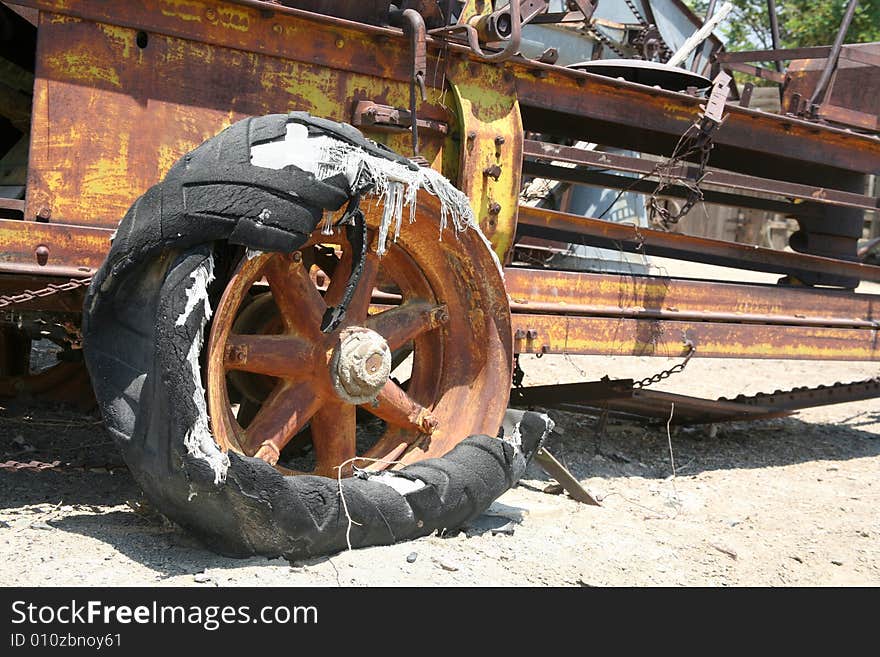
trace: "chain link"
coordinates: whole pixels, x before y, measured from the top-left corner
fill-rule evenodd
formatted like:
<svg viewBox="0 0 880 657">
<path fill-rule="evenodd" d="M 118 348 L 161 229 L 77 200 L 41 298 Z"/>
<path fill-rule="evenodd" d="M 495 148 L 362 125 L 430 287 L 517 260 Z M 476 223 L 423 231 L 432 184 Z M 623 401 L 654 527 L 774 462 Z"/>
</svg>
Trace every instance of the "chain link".
<svg viewBox="0 0 880 657">
<path fill-rule="evenodd" d="M 691 340 L 687 339 L 683 343 L 689 349 L 682 362 L 649 377 L 634 382 L 632 387 L 635 389 L 642 389 L 659 382 L 667 378 L 684 370 L 689 361 L 696 351 L 696 347 Z"/>
<path fill-rule="evenodd" d="M 47 297 L 58 293 L 70 291 L 83 287 L 88 287 L 92 281 L 92 277 L 78 279 L 71 279 L 67 282 L 59 284 L 51 284 L 44 288 L 35 291 L 29 290 L 24 290 L 21 294 L 13 295 L 0 295 L 0 308 L 27 302 L 39 298 Z"/>
</svg>

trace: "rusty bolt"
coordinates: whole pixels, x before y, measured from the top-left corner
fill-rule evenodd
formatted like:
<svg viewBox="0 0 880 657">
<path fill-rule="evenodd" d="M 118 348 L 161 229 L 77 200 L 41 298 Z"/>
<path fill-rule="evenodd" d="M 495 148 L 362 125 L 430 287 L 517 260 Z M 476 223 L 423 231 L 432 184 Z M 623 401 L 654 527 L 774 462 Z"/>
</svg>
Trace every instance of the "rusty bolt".
<svg viewBox="0 0 880 657">
<path fill-rule="evenodd" d="M 525 333 L 526 332 L 521 329 L 517 329 L 514 334 L 514 339 L 517 340 L 521 340 L 525 338 Z"/>
<path fill-rule="evenodd" d="M 294 262 L 301 262 L 302 260 L 302 253 L 298 251 L 296 251 L 292 253 L 292 258 Z"/>
<path fill-rule="evenodd" d="M 483 171 L 484 175 L 492 178 L 496 181 L 498 180 L 502 172 L 501 166 L 496 164 L 486 167 Z"/>
<path fill-rule="evenodd" d="M 439 426 L 439 420 L 426 409 L 422 408 L 418 414 L 415 423 L 421 428 L 423 432 L 429 435 L 433 434 Z"/>
<path fill-rule="evenodd" d="M 284 33 L 283 32 L 283 28 L 280 24 L 276 23 L 272 25 L 272 29 L 275 33 L 280 34 Z"/>
<path fill-rule="evenodd" d="M 488 212 L 492 215 L 496 215 L 500 213 L 502 206 L 498 202 L 492 201 L 488 207 Z"/>
<path fill-rule="evenodd" d="M 431 313 L 431 324 L 435 327 L 445 324 L 449 321 L 449 317 L 448 310 L 446 306 L 441 307 L 437 308 Z"/>
<path fill-rule="evenodd" d="M 538 334 L 537 330 L 533 329 L 528 329 L 526 332 L 526 336 L 528 340 L 533 340 L 537 338 Z"/>
<path fill-rule="evenodd" d="M 496 145 L 496 146 L 500 146 L 504 144 L 506 140 L 505 141 L 505 136 L 499 135 L 495 137 L 494 141 Z"/>
<path fill-rule="evenodd" d="M 41 207 L 37 213 L 37 220 L 48 221 L 51 216 L 51 212 L 49 208 L 45 207 Z"/>
<path fill-rule="evenodd" d="M 49 250 L 47 246 L 44 245 L 40 245 L 36 248 L 35 253 L 37 261 L 40 266 L 45 266 L 47 263 L 49 255 Z"/>
<path fill-rule="evenodd" d="M 217 14 L 215 10 L 211 8 L 207 8 L 204 13 L 207 20 L 212 22 L 217 20 Z"/>
<path fill-rule="evenodd" d="M 477 135 L 475 131 L 469 131 L 467 134 L 467 138 L 470 142 L 475 140 Z"/>
<path fill-rule="evenodd" d="M 345 42 L 342 38 L 338 38 L 335 42 L 336 47 L 341 49 L 345 46 Z"/>
</svg>

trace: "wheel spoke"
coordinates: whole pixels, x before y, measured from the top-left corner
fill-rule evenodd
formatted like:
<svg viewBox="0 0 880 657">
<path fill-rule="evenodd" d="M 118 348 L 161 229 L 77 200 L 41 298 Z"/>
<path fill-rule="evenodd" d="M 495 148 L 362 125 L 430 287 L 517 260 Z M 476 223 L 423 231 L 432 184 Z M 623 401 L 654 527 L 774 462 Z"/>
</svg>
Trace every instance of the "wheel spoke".
<svg viewBox="0 0 880 657">
<path fill-rule="evenodd" d="M 289 384 L 283 382 L 274 389 L 245 431 L 247 438 L 247 447 L 253 450 L 258 450 L 256 455 L 274 465 L 281 450 L 315 413 L 322 402 L 314 392 L 310 383 Z"/>
<path fill-rule="evenodd" d="M 394 426 L 427 434 L 432 434 L 438 427 L 437 419 L 427 409 L 414 400 L 399 386 L 390 378 L 378 395 L 378 406 L 369 403 L 362 405 L 364 409 Z"/>
<path fill-rule="evenodd" d="M 274 299 L 278 307 L 287 329 L 295 331 L 307 336 L 316 336 L 320 334 L 320 324 L 326 307 L 320 294 L 316 289 L 302 263 L 288 256 L 279 255 L 271 258 L 266 266 L 265 273 Z"/>
<path fill-rule="evenodd" d="M 312 346 L 310 342 L 293 336 L 281 335 L 231 335 L 227 340 L 224 352 L 224 365 L 227 370 L 236 370 L 288 379 L 304 379 L 314 368 Z"/>
<path fill-rule="evenodd" d="M 329 402 L 320 408 L 314 416 L 311 426 L 312 437 L 316 460 L 315 474 L 335 478 L 338 474 L 337 466 L 356 456 L 356 406 L 339 401 Z M 343 467 L 342 476 L 351 475 L 352 464 L 348 463 Z"/>
<path fill-rule="evenodd" d="M 375 331 L 384 337 L 390 349 L 395 350 L 400 348 L 410 341 L 423 333 L 433 329 L 448 320 L 446 306 L 433 304 L 421 301 L 411 301 L 401 305 L 372 316 L 365 321 L 364 326 Z"/>
</svg>

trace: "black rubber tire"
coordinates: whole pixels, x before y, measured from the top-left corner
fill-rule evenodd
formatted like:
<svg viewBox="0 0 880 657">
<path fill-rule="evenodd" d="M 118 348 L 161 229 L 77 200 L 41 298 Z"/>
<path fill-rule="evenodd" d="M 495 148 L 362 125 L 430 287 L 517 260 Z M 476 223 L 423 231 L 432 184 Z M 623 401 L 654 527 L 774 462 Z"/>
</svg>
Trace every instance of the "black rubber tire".
<svg viewBox="0 0 880 657">
<path fill-rule="evenodd" d="M 232 245 L 268 251 L 293 251 L 305 242 L 326 209 L 336 210 L 349 200 L 351 192 L 342 176 L 320 181 L 307 172 L 290 167 L 275 171 L 250 165 L 251 145 L 283 136 L 288 121 L 304 123 L 310 129 L 359 146 L 374 155 L 412 164 L 366 140 L 355 129 L 298 113 L 243 120 L 208 141 L 176 163 L 163 181 L 138 198 L 121 223 L 109 256 L 95 277 L 85 302 L 83 349 L 103 416 L 136 480 L 155 507 L 222 554 L 240 556 L 256 554 L 300 558 L 333 552 L 352 546 L 387 544 L 466 524 L 517 480 L 548 429 L 543 419 L 532 414 L 522 420 L 520 445 L 488 436 L 470 436 L 444 456 L 402 468 L 398 475 L 424 483 L 419 490 L 403 495 L 390 486 L 365 478 L 343 479 L 341 492 L 357 525 L 352 525 L 342 507 L 338 480 L 314 476 L 285 477 L 261 460 L 221 451 L 211 437 L 198 439 L 197 427 L 208 431 L 203 389 L 188 364 L 201 347 L 208 309 L 193 293 L 200 274 L 212 269 L 218 277 L 212 291 L 222 290 Z M 277 221 L 267 222 L 260 212 L 269 207 Z"/>
</svg>

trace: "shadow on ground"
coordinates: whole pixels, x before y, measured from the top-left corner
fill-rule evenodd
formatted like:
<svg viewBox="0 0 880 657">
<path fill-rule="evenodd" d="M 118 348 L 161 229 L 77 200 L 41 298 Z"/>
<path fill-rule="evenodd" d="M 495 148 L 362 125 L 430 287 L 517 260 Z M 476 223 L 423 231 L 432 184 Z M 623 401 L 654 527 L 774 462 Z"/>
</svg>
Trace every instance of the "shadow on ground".
<svg viewBox="0 0 880 657">
<path fill-rule="evenodd" d="M 140 499 L 138 487 L 126 469 L 114 469 L 120 460 L 117 451 L 93 416 L 34 411 L 14 418 L 0 416 L 0 462 L 11 460 L 61 461 L 71 465 L 62 471 L 13 471 L 0 469 L 0 513 L 7 518 L 47 517 L 48 528 L 87 536 L 107 544 L 158 574 L 159 579 L 197 573 L 210 568 L 236 569 L 257 566 L 288 566 L 283 560 L 227 558 L 212 554 L 176 527 L 154 515 L 137 513 L 123 504 Z M 858 428 L 876 424 L 878 418 L 868 413 L 839 424 L 810 423 L 794 418 L 719 425 L 714 436 L 703 427 L 673 430 L 671 439 L 677 475 L 688 476 L 712 470 L 768 468 L 819 460 L 837 461 L 880 456 L 880 436 Z M 594 417 L 549 411 L 563 433 L 552 435 L 547 447 L 579 479 L 628 477 L 667 478 L 672 472 L 666 426 L 624 421 L 609 422 L 601 433 Z M 469 535 L 507 532 L 515 520 L 510 513 L 486 513 L 466 530 Z M 549 477 L 533 464 L 525 479 L 546 481 Z M 53 508 L 62 508 L 62 513 L 50 513 Z M 314 560 L 309 564 L 323 562 L 327 557 Z M 34 505 L 39 505 L 38 513 L 32 514 Z"/>
<path fill-rule="evenodd" d="M 664 423 L 647 423 L 619 420 L 609 421 L 603 431 L 598 430 L 598 419 L 588 416 L 549 410 L 561 432 L 552 435 L 546 446 L 577 478 L 635 476 L 651 478 L 665 478 L 673 474 L 672 461 L 677 475 L 682 476 L 717 470 L 779 467 L 820 460 L 841 461 L 880 455 L 880 435 L 858 428 L 872 426 L 875 430 L 880 419 L 876 413 L 865 413 L 838 424 L 807 422 L 794 417 L 748 422 L 736 422 L 709 426 L 673 427 L 669 435 Z M 547 479 L 533 464 L 528 474 L 536 479 Z"/>
</svg>

